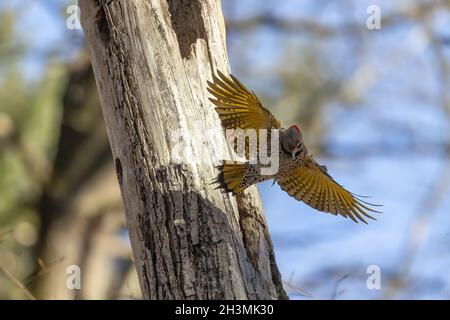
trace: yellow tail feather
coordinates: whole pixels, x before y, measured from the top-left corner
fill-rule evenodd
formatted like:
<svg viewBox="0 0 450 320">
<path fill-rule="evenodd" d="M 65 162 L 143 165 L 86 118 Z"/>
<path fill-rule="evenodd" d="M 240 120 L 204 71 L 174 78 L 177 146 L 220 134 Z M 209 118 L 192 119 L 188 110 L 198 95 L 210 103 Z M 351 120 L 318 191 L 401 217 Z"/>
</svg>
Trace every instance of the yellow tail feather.
<svg viewBox="0 0 450 320">
<path fill-rule="evenodd" d="M 238 163 L 233 164 L 224 164 L 216 167 L 220 171 L 214 182 L 219 184 L 217 188 L 222 188 L 226 192 L 232 192 L 233 194 L 237 194 L 243 191 L 247 186 L 242 185 L 243 181 L 248 169 L 248 164 Z"/>
</svg>

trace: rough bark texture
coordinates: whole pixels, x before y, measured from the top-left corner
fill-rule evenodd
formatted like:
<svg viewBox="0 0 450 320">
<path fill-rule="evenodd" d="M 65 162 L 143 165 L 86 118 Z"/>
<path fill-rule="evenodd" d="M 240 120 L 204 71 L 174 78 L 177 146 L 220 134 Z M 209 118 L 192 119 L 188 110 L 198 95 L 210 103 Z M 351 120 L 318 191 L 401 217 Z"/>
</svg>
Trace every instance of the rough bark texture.
<svg viewBox="0 0 450 320">
<path fill-rule="evenodd" d="M 144 298 L 153 299 L 275 299 L 286 298 L 275 262 L 273 250 L 257 191 L 254 187 L 239 199 L 213 189 L 210 184 L 217 173 L 213 166 L 213 156 L 223 141 L 223 134 L 219 120 L 207 98 L 206 83 L 215 69 L 228 70 L 224 24 L 219 0 L 80 0 L 81 19 L 91 57 L 126 213 L 126 218 Z M 183 143 L 191 161 L 175 163 L 171 160 L 171 153 Z M 173 139 L 172 132 L 183 132 L 180 140 Z"/>
</svg>

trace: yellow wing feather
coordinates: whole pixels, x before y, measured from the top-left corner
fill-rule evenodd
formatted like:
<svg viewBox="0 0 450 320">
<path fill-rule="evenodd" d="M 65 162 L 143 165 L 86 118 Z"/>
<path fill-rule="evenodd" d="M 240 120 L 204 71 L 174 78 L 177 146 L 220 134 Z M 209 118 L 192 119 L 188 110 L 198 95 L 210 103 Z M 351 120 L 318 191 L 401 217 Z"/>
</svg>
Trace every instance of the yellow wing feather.
<svg viewBox="0 0 450 320">
<path fill-rule="evenodd" d="M 306 166 L 300 166 L 292 170 L 291 174 L 283 178 L 277 180 L 282 190 L 286 191 L 289 195 L 320 211 L 331 213 L 335 215 L 338 214 L 346 218 L 348 217 L 357 223 L 359 220 L 367 224 L 364 217 L 376 220 L 368 214 L 367 211 L 378 212 L 366 205 L 375 206 L 364 201 L 338 184 L 329 174 L 322 170 L 314 160 L 310 159 L 306 162 Z"/>
<path fill-rule="evenodd" d="M 219 71 L 217 76 L 213 74 L 213 82 L 208 82 L 208 90 L 216 99 L 210 98 L 211 102 L 216 105 L 216 110 L 221 120 L 222 124 L 225 129 L 253 129 L 257 130 L 262 128 L 267 129 L 278 128 L 282 128 L 282 123 L 271 114 L 261 103 L 255 94 L 247 89 L 239 80 L 232 75 L 229 78 Z"/>
</svg>

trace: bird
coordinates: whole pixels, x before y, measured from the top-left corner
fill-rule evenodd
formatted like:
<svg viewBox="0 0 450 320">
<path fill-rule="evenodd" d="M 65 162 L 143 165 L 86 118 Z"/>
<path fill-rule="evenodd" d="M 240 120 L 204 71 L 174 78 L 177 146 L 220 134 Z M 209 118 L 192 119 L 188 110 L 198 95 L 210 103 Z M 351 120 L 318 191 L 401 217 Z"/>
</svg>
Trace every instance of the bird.
<svg viewBox="0 0 450 320">
<path fill-rule="evenodd" d="M 207 81 L 207 90 L 213 96 L 208 98 L 214 105 L 224 130 L 233 129 L 252 129 L 258 132 L 262 129 L 266 129 L 270 136 L 271 130 L 279 130 L 278 146 L 279 158 L 279 170 L 274 174 L 263 175 L 260 170 L 263 165 L 258 163 L 226 161 L 215 167 L 220 171 L 213 181 L 217 188 L 238 197 L 250 186 L 272 178 L 288 195 L 319 211 L 341 216 L 352 220 L 357 223 L 360 221 L 367 224 L 366 218 L 376 220 L 369 212 L 382 213 L 374 208 L 381 205 L 369 203 L 362 199 L 368 197 L 355 194 L 347 190 L 330 175 L 327 167 L 316 162 L 312 154 L 309 154 L 303 138 L 303 134 L 299 126 L 295 124 L 287 127 L 268 110 L 263 105 L 254 92 L 249 90 L 233 75 L 226 76 L 221 71 L 216 70 L 217 75 L 212 72 L 212 81 Z M 249 150 L 249 143 L 247 139 L 245 149 L 247 157 Z M 267 139 L 269 144 L 272 139 Z"/>
</svg>

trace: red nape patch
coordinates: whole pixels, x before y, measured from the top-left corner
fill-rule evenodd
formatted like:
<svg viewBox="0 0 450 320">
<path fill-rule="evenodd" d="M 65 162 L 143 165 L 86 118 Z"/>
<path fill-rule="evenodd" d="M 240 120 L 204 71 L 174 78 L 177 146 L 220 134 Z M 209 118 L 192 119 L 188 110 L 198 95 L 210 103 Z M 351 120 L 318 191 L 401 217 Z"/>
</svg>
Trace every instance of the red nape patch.
<svg viewBox="0 0 450 320">
<path fill-rule="evenodd" d="M 296 125 L 294 125 L 290 126 L 296 129 L 300 132 L 300 128 Z"/>
</svg>

